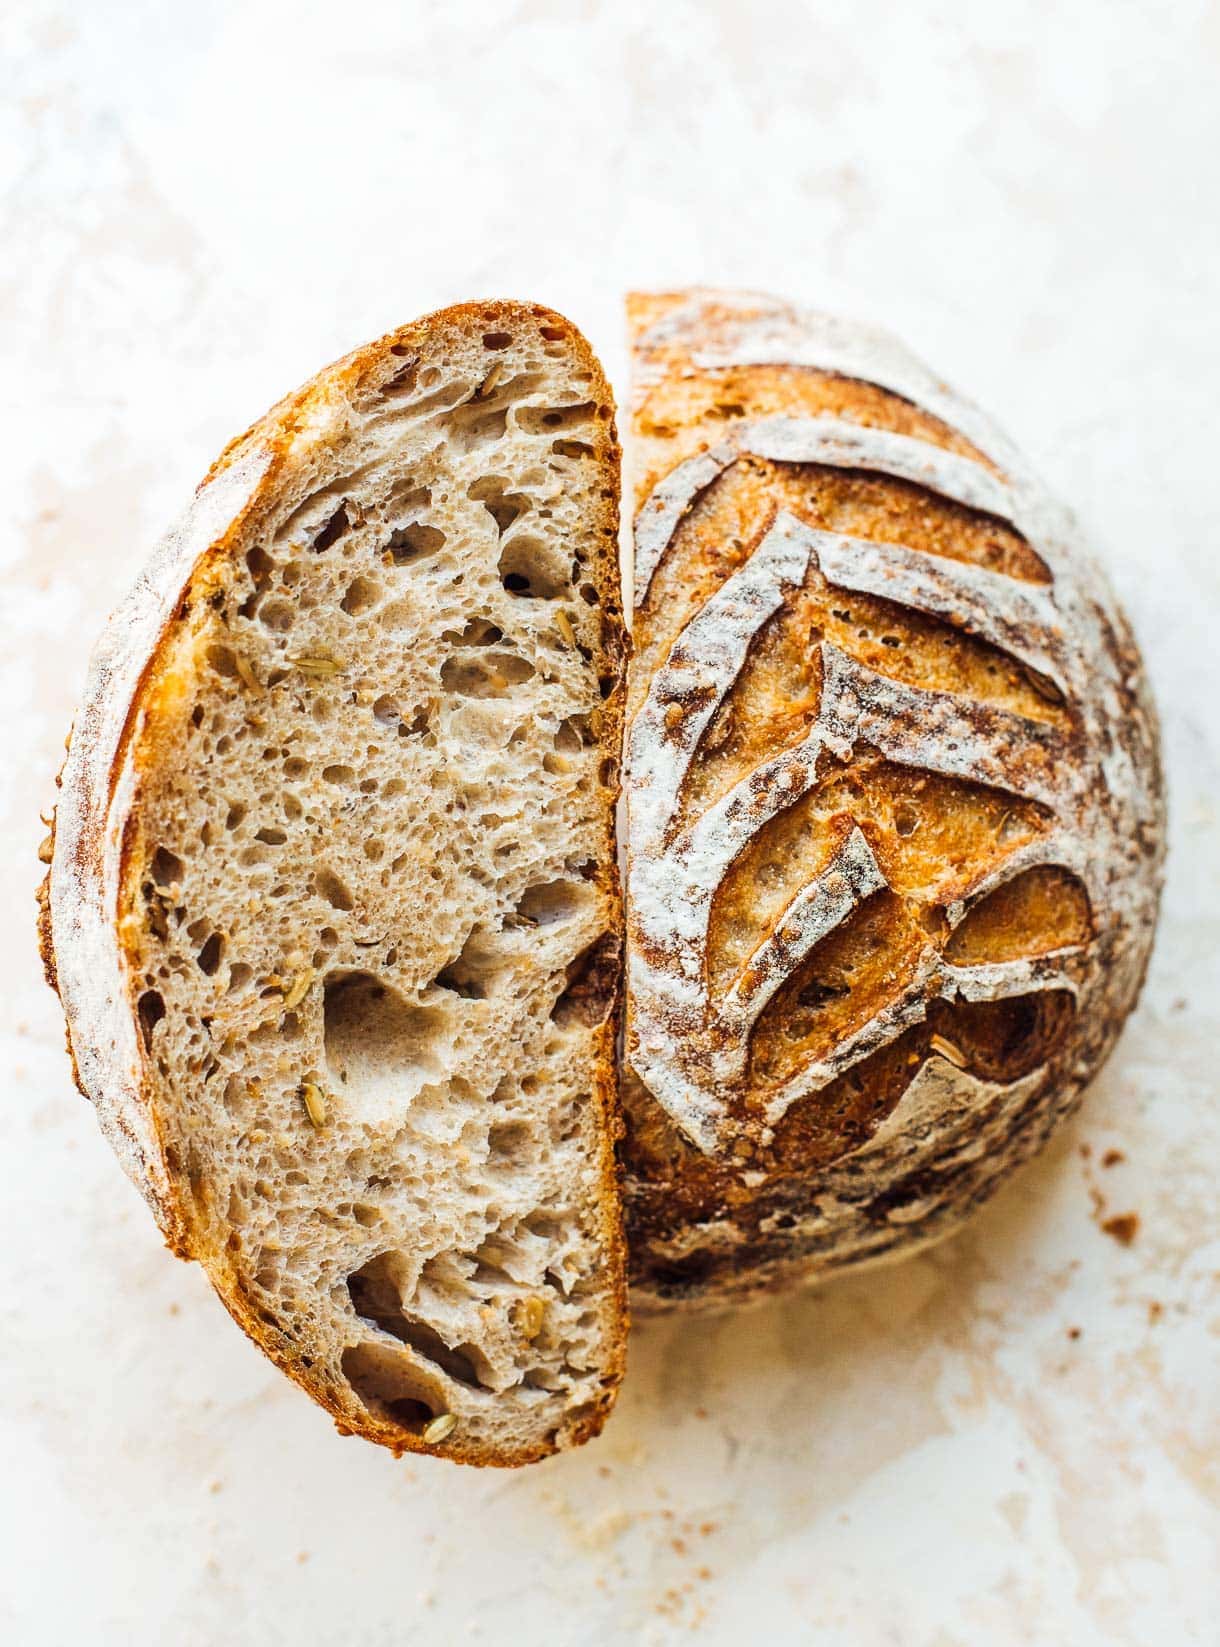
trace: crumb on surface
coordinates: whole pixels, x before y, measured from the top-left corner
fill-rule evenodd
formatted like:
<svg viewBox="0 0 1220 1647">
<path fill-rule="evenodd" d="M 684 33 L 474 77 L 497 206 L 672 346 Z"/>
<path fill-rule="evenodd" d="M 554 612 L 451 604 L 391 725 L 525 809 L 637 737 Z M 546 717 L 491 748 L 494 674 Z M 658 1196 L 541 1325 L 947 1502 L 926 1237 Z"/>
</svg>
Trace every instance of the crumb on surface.
<svg viewBox="0 0 1220 1647">
<path fill-rule="evenodd" d="M 1135 1211 L 1109 1217 L 1100 1224 L 1102 1231 L 1125 1247 L 1132 1245 L 1139 1231 L 1140 1219 Z"/>
</svg>

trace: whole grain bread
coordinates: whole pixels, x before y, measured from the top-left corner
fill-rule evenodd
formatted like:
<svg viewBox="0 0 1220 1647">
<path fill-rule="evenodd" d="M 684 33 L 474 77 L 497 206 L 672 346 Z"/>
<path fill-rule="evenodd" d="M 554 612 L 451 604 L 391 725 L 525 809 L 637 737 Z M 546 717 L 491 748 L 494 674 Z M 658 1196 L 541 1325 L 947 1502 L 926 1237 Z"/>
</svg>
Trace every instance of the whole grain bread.
<svg viewBox="0 0 1220 1647">
<path fill-rule="evenodd" d="M 995 428 L 889 338 L 761 296 L 696 291 L 632 298 L 635 611 L 626 754 L 628 809 L 627 1209 L 634 1295 L 644 1304 L 727 1303 L 844 1266 L 904 1253 L 947 1234 L 1050 1136 L 1108 1053 L 1142 983 L 1154 932 L 1163 857 L 1163 796 L 1154 713 L 1130 630 L 1074 527 Z"/>
<path fill-rule="evenodd" d="M 621 917 L 614 844 L 624 650 L 616 543 L 618 458 L 610 392 L 588 345 L 563 317 L 531 305 L 493 301 L 438 312 L 340 360 L 276 407 L 226 450 L 114 619 L 95 656 L 64 773 L 41 918 L 45 965 L 63 1000 L 78 1081 L 176 1253 L 199 1260 L 237 1323 L 349 1433 L 470 1463 L 520 1464 L 597 1433 L 613 1400 L 625 1357 L 624 1258 L 613 1163 L 614 1079 Z"/>
</svg>

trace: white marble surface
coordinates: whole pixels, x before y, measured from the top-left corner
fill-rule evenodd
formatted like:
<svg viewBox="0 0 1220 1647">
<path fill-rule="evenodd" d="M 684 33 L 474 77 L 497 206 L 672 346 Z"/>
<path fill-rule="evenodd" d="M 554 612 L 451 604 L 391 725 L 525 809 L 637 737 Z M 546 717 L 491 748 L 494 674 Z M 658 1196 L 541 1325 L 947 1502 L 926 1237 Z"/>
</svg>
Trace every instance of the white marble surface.
<svg viewBox="0 0 1220 1647">
<path fill-rule="evenodd" d="M 0 1211 L 0 1632 L 13 1644 L 276 1644 L 812 1642 L 831 1647 L 1167 1647 L 1218 1640 L 1217 1146 L 1220 1118 L 1217 651 L 1216 386 L 1220 379 L 1220 10 L 1216 5 L 933 1 L 500 0 L 338 5 L 241 0 L 7 0 L 0 138 L 3 319 L 3 892 L 9 938 L 0 1006 L 7 1112 Z M 582 323 L 622 382 L 621 288 L 693 281 L 759 285 L 890 325 L 1004 420 L 1090 527 L 1135 618 L 1161 699 L 1172 791 L 1172 857 L 1161 936 L 1143 1005 L 1077 1123 L 957 1241 L 911 1264 L 707 1325 L 640 1325 L 622 1403 L 603 1440 L 514 1476 L 407 1462 L 344 1439 L 232 1329 L 198 1271 L 170 1260 L 69 1082 L 56 1006 L 37 975 L 31 921 L 39 825 L 89 647 L 105 613 L 224 440 L 326 359 L 444 300 L 502 293 L 546 299 Z M 1109 1216 L 1139 1214 L 1131 1246 L 1101 1232 Z"/>
</svg>

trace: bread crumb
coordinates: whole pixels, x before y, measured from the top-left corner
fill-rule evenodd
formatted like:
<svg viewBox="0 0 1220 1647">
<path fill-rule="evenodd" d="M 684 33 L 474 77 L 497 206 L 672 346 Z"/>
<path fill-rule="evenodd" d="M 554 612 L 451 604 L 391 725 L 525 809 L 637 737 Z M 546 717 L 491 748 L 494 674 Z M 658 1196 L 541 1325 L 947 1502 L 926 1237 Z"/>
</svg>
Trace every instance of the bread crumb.
<svg viewBox="0 0 1220 1647">
<path fill-rule="evenodd" d="M 1140 1220 L 1138 1214 L 1131 1212 L 1111 1217 L 1103 1221 L 1100 1227 L 1104 1233 L 1108 1235 L 1125 1247 L 1132 1245 L 1138 1233 Z"/>
</svg>

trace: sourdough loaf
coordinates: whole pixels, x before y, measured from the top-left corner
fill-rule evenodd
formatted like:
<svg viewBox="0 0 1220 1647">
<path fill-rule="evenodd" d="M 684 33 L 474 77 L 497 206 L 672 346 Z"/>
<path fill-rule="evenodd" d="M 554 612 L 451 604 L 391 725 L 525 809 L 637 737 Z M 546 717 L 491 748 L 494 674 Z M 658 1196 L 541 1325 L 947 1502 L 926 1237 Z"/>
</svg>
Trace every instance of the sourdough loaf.
<svg viewBox="0 0 1220 1647">
<path fill-rule="evenodd" d="M 1050 1135 L 1107 1054 L 1140 989 L 1153 937 L 1162 860 L 1163 802 L 1154 714 L 1129 628 L 1074 528 L 991 424 L 888 338 L 763 297 L 699 291 L 633 298 L 634 617 L 626 758 L 628 806 L 627 1212 L 635 1291 L 642 1302 L 725 1302 L 841 1266 L 905 1252 L 948 1233 Z"/>
<path fill-rule="evenodd" d="M 439 312 L 345 358 L 283 402 L 225 452 L 113 621 L 96 654 L 63 777 L 41 923 L 46 964 L 63 1000 L 78 1080 L 176 1252 L 200 1261 L 235 1320 L 347 1430 L 393 1447 L 493 1465 L 526 1462 L 599 1430 L 624 1362 L 624 1261 L 614 1170 L 614 1053 L 622 917 L 614 852 L 623 646 L 616 542 L 618 459 L 609 388 L 585 342 L 566 320 L 542 308 L 497 301 Z"/>
</svg>

